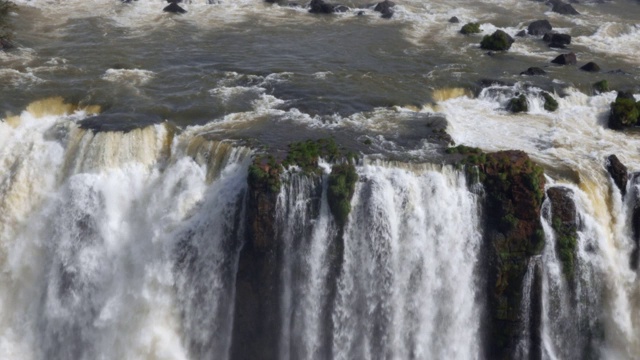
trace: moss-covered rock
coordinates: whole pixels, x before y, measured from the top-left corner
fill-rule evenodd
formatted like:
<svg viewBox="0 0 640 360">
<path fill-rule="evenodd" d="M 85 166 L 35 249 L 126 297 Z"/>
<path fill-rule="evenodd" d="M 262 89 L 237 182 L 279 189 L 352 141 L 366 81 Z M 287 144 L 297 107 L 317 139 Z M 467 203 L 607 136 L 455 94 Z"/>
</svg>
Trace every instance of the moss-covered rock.
<svg viewBox="0 0 640 360">
<path fill-rule="evenodd" d="M 490 50 L 495 51 L 505 51 L 509 49 L 515 40 L 508 34 L 501 30 L 497 30 L 491 35 L 486 35 L 482 40 L 480 45 L 482 49 Z"/>
<path fill-rule="evenodd" d="M 518 96 L 511 99 L 507 105 L 507 110 L 513 112 L 513 113 L 526 112 L 528 111 L 528 105 L 526 97 L 524 94 L 522 94 Z"/>
<path fill-rule="evenodd" d="M 358 177 L 354 165 L 350 163 L 334 164 L 328 181 L 327 197 L 330 209 L 338 226 L 342 227 L 346 224 L 351 208 L 351 200 L 355 191 L 355 187 Z"/>
<path fill-rule="evenodd" d="M 479 33 L 481 32 L 480 25 L 479 23 L 475 23 L 471 22 L 466 24 L 461 28 L 460 33 L 467 35 L 470 34 L 474 34 Z"/>
<path fill-rule="evenodd" d="M 542 96 L 545 100 L 544 105 L 544 109 L 551 112 L 555 111 L 558 107 L 558 103 L 550 94 L 546 92 L 542 92 Z"/>
<path fill-rule="evenodd" d="M 566 280 L 571 284 L 575 273 L 575 261 L 577 241 L 576 207 L 573 198 L 573 192 L 569 189 L 561 187 L 553 187 L 547 190 L 547 194 L 551 205 L 551 221 L 552 227 L 555 233 L 556 243 L 556 253 L 562 265 L 562 271 Z"/>
<path fill-rule="evenodd" d="M 602 93 L 610 91 L 609 85 L 607 80 L 602 80 L 597 82 L 592 85 L 593 89 L 596 93 Z"/>
<path fill-rule="evenodd" d="M 621 130 L 625 128 L 637 125 L 640 117 L 640 105 L 633 98 L 633 96 L 629 97 L 627 94 L 619 92 L 617 98 L 611 105 L 611 109 L 609 119 L 609 127 L 612 129 Z"/>
</svg>

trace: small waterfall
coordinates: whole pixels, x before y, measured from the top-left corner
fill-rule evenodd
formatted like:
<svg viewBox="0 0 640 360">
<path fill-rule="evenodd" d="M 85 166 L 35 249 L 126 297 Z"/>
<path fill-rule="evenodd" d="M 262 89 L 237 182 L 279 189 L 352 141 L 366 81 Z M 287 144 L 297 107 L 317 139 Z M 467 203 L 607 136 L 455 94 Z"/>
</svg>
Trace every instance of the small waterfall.
<svg viewBox="0 0 640 360">
<path fill-rule="evenodd" d="M 532 256 L 529 261 L 523 283 L 521 308 L 520 315 L 521 313 L 522 325 L 520 335 L 520 340 L 517 346 L 514 357 L 521 360 L 536 359 L 540 359 L 540 325 L 541 289 L 541 276 L 540 272 L 541 256 Z"/>
</svg>

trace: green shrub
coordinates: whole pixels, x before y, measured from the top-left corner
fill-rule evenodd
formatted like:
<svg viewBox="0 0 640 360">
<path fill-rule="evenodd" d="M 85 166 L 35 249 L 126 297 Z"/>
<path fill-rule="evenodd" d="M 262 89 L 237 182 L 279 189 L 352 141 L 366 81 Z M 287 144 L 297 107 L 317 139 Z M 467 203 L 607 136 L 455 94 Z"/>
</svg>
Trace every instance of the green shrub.
<svg viewBox="0 0 640 360">
<path fill-rule="evenodd" d="M 485 35 L 480 44 L 482 49 L 490 50 L 495 51 L 505 51 L 509 49 L 513 43 L 514 39 L 502 30 L 497 30 L 491 35 Z"/>
<path fill-rule="evenodd" d="M 351 199 L 355 191 L 355 187 L 358 177 L 354 165 L 350 163 L 337 164 L 332 166 L 332 170 L 328 180 L 328 189 L 327 196 L 330 209 L 338 226 L 342 227 L 346 224 L 351 208 Z"/>
</svg>

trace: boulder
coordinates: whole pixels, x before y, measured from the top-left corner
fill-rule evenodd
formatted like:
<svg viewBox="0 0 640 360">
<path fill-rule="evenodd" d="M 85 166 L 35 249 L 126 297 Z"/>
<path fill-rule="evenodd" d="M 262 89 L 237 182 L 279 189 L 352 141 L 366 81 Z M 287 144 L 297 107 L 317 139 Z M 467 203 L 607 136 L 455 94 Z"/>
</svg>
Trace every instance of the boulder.
<svg viewBox="0 0 640 360">
<path fill-rule="evenodd" d="M 526 35 L 526 31 L 524 30 L 519 31 L 516 35 L 518 37 L 525 37 Z"/>
<path fill-rule="evenodd" d="M 609 117 L 608 124 L 611 129 L 620 130 L 629 127 L 637 125 L 638 121 L 640 118 L 640 103 L 636 102 L 632 94 L 623 92 L 619 92 L 617 98 L 611 105 L 610 115 Z"/>
<path fill-rule="evenodd" d="M 505 51 L 509 49 L 515 40 L 508 34 L 501 30 L 497 30 L 491 35 L 486 35 L 481 42 L 481 48 L 483 49 L 495 51 Z"/>
<path fill-rule="evenodd" d="M 593 89 L 596 93 L 602 93 L 610 91 L 608 81 L 606 80 L 602 80 L 597 82 L 592 85 Z"/>
<path fill-rule="evenodd" d="M 309 5 L 309 11 L 310 13 L 319 14 L 330 14 L 334 13 L 334 5 L 327 3 L 322 0 L 312 0 L 310 4 Z"/>
<path fill-rule="evenodd" d="M 572 52 L 567 54 L 562 54 L 557 57 L 550 62 L 561 65 L 573 65 L 577 64 L 577 59 L 575 53 Z"/>
<path fill-rule="evenodd" d="M 479 23 L 467 23 L 461 28 L 460 33 L 467 35 L 470 34 L 479 33 L 481 32 Z"/>
<path fill-rule="evenodd" d="M 557 101 L 550 94 L 546 92 L 542 92 L 542 96 L 545 101 L 544 104 L 544 109 L 551 112 L 556 111 L 559 105 Z"/>
<path fill-rule="evenodd" d="M 178 5 L 177 3 L 181 1 L 174 1 L 169 3 L 171 4 L 167 6 L 162 10 L 165 12 L 180 14 L 183 14 L 187 12 L 187 11 Z"/>
<path fill-rule="evenodd" d="M 544 35 L 543 40 L 544 41 L 549 43 L 549 47 L 558 48 L 564 48 L 571 43 L 571 36 L 567 34 L 553 33 L 548 33 Z"/>
<path fill-rule="evenodd" d="M 534 36 L 544 35 L 552 31 L 552 26 L 549 22 L 548 20 L 538 20 L 533 22 L 528 26 L 527 31 L 529 35 L 536 35 Z"/>
<path fill-rule="evenodd" d="M 559 1 L 555 1 L 554 3 L 553 1 L 552 11 L 563 15 L 579 15 L 579 12 L 575 10 L 572 5 Z"/>
<path fill-rule="evenodd" d="M 524 71 L 519 74 L 521 75 L 536 76 L 545 75 L 546 73 L 547 72 L 538 67 L 531 67 Z"/>
<path fill-rule="evenodd" d="M 389 0 L 385 0 L 375 5 L 374 11 L 380 12 L 382 14 L 381 17 L 387 19 L 392 17 L 394 13 L 393 7 L 394 8 L 395 7 L 395 3 Z"/>
<path fill-rule="evenodd" d="M 458 23 L 460 22 L 458 18 L 455 16 L 451 17 L 448 21 L 450 23 Z"/>
<path fill-rule="evenodd" d="M 581 70 L 589 72 L 598 72 L 602 69 L 594 62 L 590 62 L 580 67 L 580 71 Z"/>
<path fill-rule="evenodd" d="M 528 105 L 527 100 L 525 95 L 521 94 L 521 95 L 515 97 L 511 99 L 507 105 L 507 110 L 508 110 L 514 113 L 525 112 L 529 111 L 528 110 Z"/>
<path fill-rule="evenodd" d="M 626 196 L 626 192 L 627 184 L 629 179 L 628 170 L 626 166 L 619 160 L 615 154 L 613 154 L 607 157 L 606 164 L 606 168 L 614 182 L 621 192 L 622 196 Z"/>
</svg>

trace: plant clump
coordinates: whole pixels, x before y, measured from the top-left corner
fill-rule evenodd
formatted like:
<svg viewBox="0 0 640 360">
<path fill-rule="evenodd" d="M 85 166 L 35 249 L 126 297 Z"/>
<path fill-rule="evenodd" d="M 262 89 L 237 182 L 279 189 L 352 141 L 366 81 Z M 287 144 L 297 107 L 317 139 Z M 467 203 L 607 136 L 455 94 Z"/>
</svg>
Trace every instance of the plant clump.
<svg viewBox="0 0 640 360">
<path fill-rule="evenodd" d="M 505 51 L 509 49 L 515 40 L 509 35 L 505 32 L 501 30 L 497 30 L 491 35 L 485 35 L 480 44 L 482 49 L 494 51 Z"/>
<path fill-rule="evenodd" d="M 597 93 L 602 93 L 610 91 L 609 85 L 607 80 L 602 80 L 593 84 L 593 90 Z"/>
<path fill-rule="evenodd" d="M 351 199 L 355 191 L 355 185 L 358 180 L 358 176 L 355 167 L 351 162 L 333 165 L 328 181 L 327 197 L 330 209 L 338 225 L 342 227 L 346 224 L 351 208 Z"/>
<path fill-rule="evenodd" d="M 507 110 L 508 110 L 514 113 L 525 112 L 529 111 L 528 110 L 528 105 L 526 97 L 524 94 L 520 94 L 520 95 L 515 97 L 511 99 L 507 105 Z"/>
<path fill-rule="evenodd" d="M 466 35 L 471 34 L 481 33 L 480 24 L 478 23 L 471 22 L 466 24 L 461 28 L 460 33 L 461 33 Z"/>
<path fill-rule="evenodd" d="M 577 230 L 574 224 L 568 224 L 563 222 L 557 215 L 552 218 L 552 226 L 556 234 L 556 249 L 562 265 L 562 271 L 567 280 L 572 280 L 574 275 L 574 259 L 577 243 Z"/>
<path fill-rule="evenodd" d="M 544 109 L 548 111 L 552 112 L 558 109 L 558 103 L 550 94 L 546 92 L 542 92 L 542 96 L 544 99 Z"/>
<path fill-rule="evenodd" d="M 609 119 L 609 127 L 618 130 L 637 125 L 640 117 L 640 103 L 636 102 L 632 94 L 619 92 L 617 98 L 611 105 L 611 109 Z"/>
</svg>

